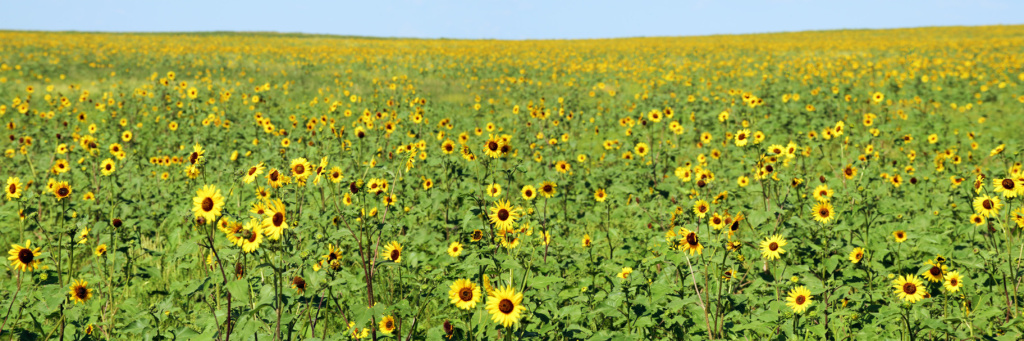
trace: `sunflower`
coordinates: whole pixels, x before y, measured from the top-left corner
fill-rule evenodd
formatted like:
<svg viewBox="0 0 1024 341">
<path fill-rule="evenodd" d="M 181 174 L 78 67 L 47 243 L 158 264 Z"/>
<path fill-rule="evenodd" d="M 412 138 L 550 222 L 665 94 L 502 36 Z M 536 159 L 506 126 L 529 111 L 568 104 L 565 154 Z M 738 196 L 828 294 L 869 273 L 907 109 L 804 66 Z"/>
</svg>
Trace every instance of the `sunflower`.
<svg viewBox="0 0 1024 341">
<path fill-rule="evenodd" d="M 20 198 L 22 191 L 24 187 L 21 183 L 19 178 L 15 177 L 9 177 L 7 180 L 7 185 L 5 189 L 6 198 L 9 200 L 17 198 Z"/>
<path fill-rule="evenodd" d="M 189 159 L 190 164 L 195 165 L 201 163 L 204 158 L 205 151 L 200 144 L 196 143 L 193 147 L 193 152 L 189 154 L 188 161 Z"/>
<path fill-rule="evenodd" d="M 103 257 L 106 253 L 108 248 L 106 244 L 99 244 L 94 250 L 94 255 L 98 257 Z"/>
<path fill-rule="evenodd" d="M 321 258 L 325 259 L 323 261 L 333 269 L 337 269 L 340 265 L 340 259 L 342 258 L 342 254 L 340 248 L 336 248 L 333 244 L 329 244 L 328 253 Z"/>
<path fill-rule="evenodd" d="M 531 200 L 535 198 L 537 194 L 536 189 L 531 185 L 526 185 L 521 189 L 521 194 L 524 200 Z"/>
<path fill-rule="evenodd" d="M 736 132 L 735 139 L 735 145 L 738 147 L 743 147 L 747 145 L 749 141 L 750 135 L 750 129 L 742 129 Z"/>
<path fill-rule="evenodd" d="M 394 331 L 396 329 L 394 317 L 389 315 L 384 317 L 379 324 L 379 329 L 383 335 L 391 335 Z"/>
<path fill-rule="evenodd" d="M 396 263 L 401 263 L 402 249 L 402 245 L 396 241 L 392 241 L 386 245 L 382 255 L 386 259 Z"/>
<path fill-rule="evenodd" d="M 923 274 L 923 277 L 931 282 L 940 282 L 944 279 L 946 271 L 946 265 L 940 263 L 935 261 L 930 260 L 923 264 L 928 266 L 928 270 Z"/>
<path fill-rule="evenodd" d="M 1019 228 L 1024 228 L 1024 207 L 1016 209 L 1012 213 L 1012 219 L 1016 224 Z"/>
<path fill-rule="evenodd" d="M 258 176 L 262 173 L 265 168 L 262 162 L 257 165 L 249 168 L 246 173 L 243 177 L 243 182 L 247 184 L 252 183 L 256 178 Z"/>
<path fill-rule="evenodd" d="M 291 288 L 296 289 L 297 293 L 302 294 L 303 294 L 307 287 L 307 283 L 302 277 L 298 276 L 294 276 L 292 280 L 292 283 Z"/>
<path fill-rule="evenodd" d="M 69 294 L 71 295 L 71 299 L 77 303 L 84 303 L 92 297 L 92 289 L 88 288 L 87 282 L 77 279 L 72 284 Z"/>
<path fill-rule="evenodd" d="M 765 259 L 770 260 L 779 259 L 781 254 L 785 253 L 785 250 L 781 248 L 787 244 L 786 240 L 780 235 L 776 235 L 778 234 L 768 237 L 760 244 L 762 255 Z"/>
<path fill-rule="evenodd" d="M 107 176 L 111 175 L 116 169 L 116 165 L 115 163 L 112 159 L 108 158 L 101 162 L 100 168 L 102 175 Z"/>
<path fill-rule="evenodd" d="M 26 240 L 24 247 L 13 243 L 8 253 L 9 255 L 8 260 L 11 261 L 11 266 L 22 271 L 31 271 L 36 268 L 38 268 L 41 261 L 36 258 L 41 254 L 40 248 L 31 249 L 30 241 Z"/>
<path fill-rule="evenodd" d="M 824 224 L 828 223 L 835 218 L 834 209 L 830 202 L 826 201 L 823 201 L 814 206 L 813 211 L 813 216 L 815 220 Z"/>
<path fill-rule="evenodd" d="M 507 328 L 518 324 L 526 308 L 522 303 L 523 297 L 523 293 L 516 293 L 514 289 L 510 285 L 496 289 L 488 298 L 486 307 L 493 321 Z"/>
<path fill-rule="evenodd" d="M 623 280 L 628 279 L 629 275 L 634 271 L 631 267 L 623 267 L 621 271 L 615 276 Z"/>
<path fill-rule="evenodd" d="M 893 283 L 894 293 L 900 298 L 910 303 L 914 303 L 919 300 L 925 297 L 925 291 L 920 280 L 914 275 L 907 275 L 903 276 L 898 276 Z"/>
<path fill-rule="evenodd" d="M 875 92 L 872 96 L 872 100 L 876 103 L 879 103 L 883 101 L 884 97 L 884 95 L 883 94 L 879 92 Z"/>
<path fill-rule="evenodd" d="M 483 232 L 478 229 L 474 229 L 471 234 L 471 238 L 472 242 L 477 242 L 483 239 Z"/>
<path fill-rule="evenodd" d="M 241 247 L 244 253 L 250 253 L 259 248 L 263 238 L 263 227 L 259 219 L 254 218 L 244 225 L 240 235 Z"/>
<path fill-rule="evenodd" d="M 515 221 L 519 216 L 519 210 L 515 208 L 506 200 L 499 200 L 494 203 L 494 207 L 490 207 L 491 214 L 489 214 L 490 222 L 495 225 L 496 228 L 501 231 L 510 231 Z"/>
<path fill-rule="evenodd" d="M 453 241 L 450 245 L 447 250 L 447 252 L 451 257 L 455 257 L 456 258 L 460 256 L 463 250 L 462 244 L 457 241 Z"/>
<path fill-rule="evenodd" d="M 990 197 L 987 195 L 983 195 L 976 198 L 973 202 L 973 206 L 977 214 L 983 217 L 993 217 L 997 216 L 999 212 L 1002 207 L 1001 201 L 996 197 Z"/>
<path fill-rule="evenodd" d="M 799 286 L 790 291 L 788 296 L 786 305 L 790 307 L 795 313 L 801 313 L 807 310 L 812 303 L 812 299 L 813 297 L 808 289 L 804 286 Z"/>
<path fill-rule="evenodd" d="M 703 219 L 710 210 L 710 205 L 704 200 L 699 200 L 693 205 L 693 210 L 694 214 Z"/>
<path fill-rule="evenodd" d="M 587 248 L 585 247 L 590 247 L 592 244 L 592 240 L 589 234 L 585 234 L 582 238 L 581 243 L 582 247 Z"/>
<path fill-rule="evenodd" d="M 287 222 L 286 207 L 280 199 L 274 199 L 273 201 L 267 203 L 266 216 L 262 221 L 262 229 L 264 234 L 271 240 L 278 240 L 283 233 L 284 229 L 290 228 Z"/>
<path fill-rule="evenodd" d="M 901 230 L 898 230 L 894 232 L 893 233 L 894 238 L 897 243 L 901 243 L 907 240 L 908 237 L 905 231 Z"/>
<path fill-rule="evenodd" d="M 962 278 L 960 274 L 956 271 L 949 271 L 945 276 L 943 285 L 946 290 L 950 292 L 957 292 L 963 285 Z"/>
<path fill-rule="evenodd" d="M 986 223 L 986 218 L 977 214 L 972 214 L 969 218 L 971 222 L 977 226 L 978 226 L 982 225 Z"/>
<path fill-rule="evenodd" d="M 843 174 L 846 179 L 851 180 L 857 175 L 857 173 L 858 169 L 852 165 L 848 164 L 843 170 Z"/>
<path fill-rule="evenodd" d="M 685 228 L 683 228 L 680 234 L 683 238 L 678 245 L 679 249 L 683 251 L 688 251 L 691 256 L 695 251 L 698 255 L 702 254 L 703 247 L 700 242 L 698 237 L 696 231 L 691 231 Z"/>
<path fill-rule="evenodd" d="M 450 302 L 460 309 L 467 310 L 473 309 L 477 303 L 481 301 L 481 292 L 479 287 L 474 283 L 466 279 L 458 279 L 450 286 L 449 295 Z"/>
<path fill-rule="evenodd" d="M 856 247 L 850 253 L 848 258 L 851 262 L 855 264 L 860 262 L 859 261 L 864 258 L 864 251 L 862 247 Z"/>
<path fill-rule="evenodd" d="M 1007 178 L 1005 179 L 993 179 L 993 185 L 995 189 L 995 192 L 1000 193 L 1006 198 L 1011 198 L 1015 197 L 1021 193 L 1024 188 L 1019 181 L 1011 178 Z"/>
<path fill-rule="evenodd" d="M 545 198 L 549 198 L 553 197 L 556 193 L 557 185 L 553 183 L 548 181 L 544 181 L 540 186 L 540 192 Z"/>
<path fill-rule="evenodd" d="M 607 198 L 607 194 L 605 189 L 597 189 L 594 194 L 594 197 L 597 202 L 604 202 Z"/>
<path fill-rule="evenodd" d="M 814 190 L 813 195 L 816 200 L 820 202 L 828 202 L 833 195 L 834 191 L 828 188 L 827 184 L 823 184 L 818 186 Z"/>
<path fill-rule="evenodd" d="M 279 188 L 285 184 L 290 183 L 290 178 L 282 174 L 276 169 L 271 168 L 266 177 L 269 183 L 272 188 Z"/>
<path fill-rule="evenodd" d="M 328 174 L 328 179 L 333 183 L 338 183 L 344 178 L 342 172 L 342 171 L 339 167 L 335 166 L 336 167 L 332 167 Z"/>
<path fill-rule="evenodd" d="M 220 215 L 225 203 L 225 198 L 221 195 L 219 190 L 214 185 L 207 185 L 197 191 L 196 197 L 193 198 L 193 211 L 196 217 L 205 219 L 208 222 L 212 222 Z"/>
<path fill-rule="evenodd" d="M 293 159 L 290 163 L 290 168 L 292 176 L 295 180 L 301 183 L 306 181 L 306 180 L 312 173 L 312 169 L 310 164 L 306 158 L 299 158 Z"/>
<path fill-rule="evenodd" d="M 501 188 L 500 184 L 495 183 L 495 184 L 488 185 L 486 190 L 487 194 L 491 197 L 496 197 L 500 196 L 501 192 Z"/>
<path fill-rule="evenodd" d="M 452 154 L 455 150 L 455 145 L 454 141 L 450 140 L 445 140 L 442 144 L 441 148 L 444 154 Z"/>
<path fill-rule="evenodd" d="M 636 144 L 634 149 L 637 155 L 638 156 L 643 157 L 647 155 L 649 151 L 649 146 L 645 143 L 641 142 Z"/>
<path fill-rule="evenodd" d="M 57 174 L 61 174 L 66 172 L 71 169 L 70 168 L 68 161 L 67 161 L 63 159 L 57 159 L 51 169 L 52 173 Z"/>
<path fill-rule="evenodd" d="M 489 139 L 485 142 L 483 150 L 486 155 L 492 158 L 496 158 L 500 157 L 503 143 L 503 140 L 492 135 L 491 135 Z"/>
<path fill-rule="evenodd" d="M 56 198 L 59 200 L 66 198 L 70 196 L 72 192 L 72 190 L 68 183 L 64 181 L 55 182 L 53 188 L 53 192 Z"/>
</svg>

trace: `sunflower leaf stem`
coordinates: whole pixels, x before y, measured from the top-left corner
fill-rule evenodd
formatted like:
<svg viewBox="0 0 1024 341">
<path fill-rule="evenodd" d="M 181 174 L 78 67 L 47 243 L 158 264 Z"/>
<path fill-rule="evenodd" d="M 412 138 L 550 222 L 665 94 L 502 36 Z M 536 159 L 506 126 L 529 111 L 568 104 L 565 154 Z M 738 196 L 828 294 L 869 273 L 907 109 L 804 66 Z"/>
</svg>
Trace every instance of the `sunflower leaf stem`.
<svg viewBox="0 0 1024 341">
<path fill-rule="evenodd" d="M 20 291 L 22 284 L 22 272 L 18 272 L 17 288 L 15 292 L 11 298 L 11 301 L 8 308 L 3 321 L 0 325 L 0 335 L 3 331 L 17 297 Z"/>
<path fill-rule="evenodd" d="M 709 339 L 713 340 L 714 336 L 710 325 L 710 321 L 707 308 L 701 296 L 699 287 L 696 281 L 689 255 L 684 255 L 689 269 L 691 279 L 695 288 L 697 294 L 698 302 L 703 311 L 706 326 Z"/>
</svg>

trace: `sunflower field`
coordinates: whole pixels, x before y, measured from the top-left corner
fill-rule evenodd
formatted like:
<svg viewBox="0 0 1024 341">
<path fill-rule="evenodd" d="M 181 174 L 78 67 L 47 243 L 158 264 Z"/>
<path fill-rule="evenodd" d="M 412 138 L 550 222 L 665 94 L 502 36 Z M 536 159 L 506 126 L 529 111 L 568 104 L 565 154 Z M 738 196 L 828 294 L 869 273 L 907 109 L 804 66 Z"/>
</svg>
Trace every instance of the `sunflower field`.
<svg viewBox="0 0 1024 341">
<path fill-rule="evenodd" d="M 584 340 L 787 339 L 1014 340 L 1024 339 L 1024 153 L 1024 25 L 808 32 L 728 36 L 532 41 L 419 40 L 262 33 L 137 34 L 0 32 L 0 173 L 3 186 L 0 238 L 9 255 L 0 279 L 0 340 Z"/>
</svg>

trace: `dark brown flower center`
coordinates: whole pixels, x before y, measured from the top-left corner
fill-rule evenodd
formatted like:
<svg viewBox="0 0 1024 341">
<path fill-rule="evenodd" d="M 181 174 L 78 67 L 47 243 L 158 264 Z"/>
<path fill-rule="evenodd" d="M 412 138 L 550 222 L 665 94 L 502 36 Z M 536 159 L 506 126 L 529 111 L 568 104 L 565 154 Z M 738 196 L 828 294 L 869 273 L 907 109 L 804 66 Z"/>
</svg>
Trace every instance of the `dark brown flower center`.
<svg viewBox="0 0 1024 341">
<path fill-rule="evenodd" d="M 958 279 L 954 278 L 951 278 L 949 282 L 951 286 L 957 286 L 958 284 Z"/>
<path fill-rule="evenodd" d="M 510 215 L 508 211 L 509 210 L 502 208 L 504 209 L 500 209 L 497 213 L 497 217 L 498 217 L 500 221 L 507 221 Z"/>
<path fill-rule="evenodd" d="M 1002 187 L 1007 190 L 1011 190 L 1014 189 L 1015 185 L 1015 182 L 1011 179 L 1003 179 L 1001 183 Z"/>
<path fill-rule="evenodd" d="M 17 192 L 17 185 L 15 184 L 10 184 L 8 187 L 8 189 L 9 193 L 13 194 Z"/>
<path fill-rule="evenodd" d="M 989 210 L 993 208 L 994 206 L 993 200 L 987 199 L 982 202 L 982 206 L 987 210 Z"/>
<path fill-rule="evenodd" d="M 252 176 L 252 175 L 256 173 L 257 169 L 257 167 L 251 167 L 248 172 L 248 175 Z"/>
<path fill-rule="evenodd" d="M 776 251 L 779 247 L 778 243 L 776 242 L 772 242 L 768 245 L 768 249 L 771 251 Z"/>
<path fill-rule="evenodd" d="M 468 302 L 472 300 L 473 299 L 473 295 L 472 290 L 468 287 L 464 287 L 459 290 L 458 297 L 464 302 Z"/>
<path fill-rule="evenodd" d="M 498 304 L 498 309 L 501 313 L 506 314 L 511 314 L 515 307 L 511 300 L 507 299 L 502 299 Z"/>
<path fill-rule="evenodd" d="M 214 207 L 214 202 L 211 197 L 207 197 L 202 200 L 201 205 L 202 210 L 206 212 L 211 212 Z"/>
<path fill-rule="evenodd" d="M 903 292 L 908 295 L 912 295 L 915 294 L 917 290 L 917 286 L 915 284 L 911 283 L 907 282 L 909 283 L 905 283 L 902 287 Z"/>
<path fill-rule="evenodd" d="M 802 295 L 798 295 L 795 300 L 795 303 L 798 305 L 803 305 L 806 301 L 806 296 Z"/>
<path fill-rule="evenodd" d="M 85 286 L 81 285 L 77 286 L 75 286 L 75 297 L 79 299 L 79 300 L 83 300 L 87 298 L 88 294 L 88 290 Z"/>
<path fill-rule="evenodd" d="M 686 240 L 689 245 L 694 247 L 700 244 L 697 236 L 696 233 L 691 232 L 686 236 Z"/>
<path fill-rule="evenodd" d="M 938 277 L 941 276 L 942 272 L 941 268 L 937 267 L 938 266 L 934 266 L 929 269 L 929 273 L 934 277 Z"/>
<path fill-rule="evenodd" d="M 279 173 L 275 170 L 276 171 L 271 172 L 269 176 L 271 181 L 278 181 L 279 177 Z"/>
<path fill-rule="evenodd" d="M 819 211 L 819 215 L 823 218 L 828 218 L 830 215 L 830 213 L 828 209 L 826 208 L 821 208 Z"/>
<path fill-rule="evenodd" d="M 389 330 L 394 328 L 394 324 L 393 320 L 390 320 L 390 319 L 385 322 L 385 329 L 387 329 Z"/>
<path fill-rule="evenodd" d="M 276 212 L 273 216 L 272 218 L 272 222 L 276 228 L 282 225 L 284 221 L 284 214 L 280 212 Z"/>
<path fill-rule="evenodd" d="M 533 195 L 533 191 L 529 190 L 527 190 L 524 192 L 527 197 L 532 197 Z"/>
<path fill-rule="evenodd" d="M 18 261 L 24 264 L 29 264 L 33 261 L 35 256 L 33 252 L 25 247 L 18 252 Z"/>
<path fill-rule="evenodd" d="M 190 154 L 189 160 L 191 164 L 195 164 L 197 162 L 199 155 L 197 152 L 194 152 Z"/>
<path fill-rule="evenodd" d="M 69 193 L 69 189 L 65 187 L 62 187 L 57 190 L 57 194 L 62 197 L 67 196 Z"/>
<path fill-rule="evenodd" d="M 401 252 L 401 251 L 396 249 L 391 251 L 389 256 L 392 261 L 396 261 L 400 258 Z"/>
<path fill-rule="evenodd" d="M 305 166 L 301 164 L 297 164 L 293 169 L 293 172 L 297 174 L 304 174 L 305 172 Z"/>
<path fill-rule="evenodd" d="M 487 148 L 491 151 L 498 151 L 499 147 L 498 143 L 494 141 L 489 141 L 487 144 Z"/>
</svg>

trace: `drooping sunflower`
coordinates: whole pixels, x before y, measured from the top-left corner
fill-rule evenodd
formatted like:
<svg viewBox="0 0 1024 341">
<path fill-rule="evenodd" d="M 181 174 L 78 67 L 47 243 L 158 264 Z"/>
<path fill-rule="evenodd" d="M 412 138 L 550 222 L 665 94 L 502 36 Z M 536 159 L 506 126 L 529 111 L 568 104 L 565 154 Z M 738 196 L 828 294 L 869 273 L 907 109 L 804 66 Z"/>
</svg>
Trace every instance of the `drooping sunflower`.
<svg viewBox="0 0 1024 341">
<path fill-rule="evenodd" d="M 704 200 L 699 200 L 694 203 L 693 210 L 694 214 L 700 218 L 704 218 L 710 210 L 709 204 Z"/>
<path fill-rule="evenodd" d="M 492 320 L 506 328 L 517 325 L 522 317 L 523 313 L 526 309 L 522 303 L 523 297 L 523 293 L 516 293 L 513 287 L 509 286 L 505 286 L 495 290 L 488 298 L 486 307 L 491 316 Z"/>
<path fill-rule="evenodd" d="M 450 286 L 449 295 L 450 302 L 460 309 L 467 310 L 473 309 L 477 303 L 481 301 L 481 292 L 479 287 L 474 283 L 466 279 L 458 279 Z"/>
<path fill-rule="evenodd" d="M 898 230 L 894 232 L 893 233 L 894 238 L 897 243 L 901 243 L 907 240 L 908 237 L 905 231 L 901 230 Z"/>
<path fill-rule="evenodd" d="M 957 292 L 963 285 L 962 278 L 958 271 L 949 271 L 945 276 L 943 285 L 946 290 L 950 292 Z"/>
<path fill-rule="evenodd" d="M 544 196 L 545 198 L 549 198 L 553 197 L 556 193 L 557 185 L 553 183 L 548 181 L 544 181 L 540 186 L 540 194 Z"/>
<path fill-rule="evenodd" d="M 300 295 L 304 293 L 307 287 L 307 282 L 300 276 L 294 276 L 291 283 L 291 288 L 295 289 Z"/>
<path fill-rule="evenodd" d="M 526 185 L 521 189 L 521 194 L 524 200 L 531 200 L 535 198 L 537 194 L 537 192 L 535 188 L 531 185 Z"/>
<path fill-rule="evenodd" d="M 39 257 L 41 253 L 41 248 L 38 247 L 33 250 L 30 245 L 30 240 L 26 240 L 24 247 L 13 243 L 8 253 L 9 255 L 8 260 L 11 261 L 11 266 L 24 272 L 27 271 L 31 271 L 39 267 L 41 261 L 36 257 Z"/>
<path fill-rule="evenodd" d="M 856 247 L 850 253 L 848 258 L 851 262 L 855 264 L 860 262 L 859 261 L 864 257 L 864 251 L 862 247 Z"/>
<path fill-rule="evenodd" d="M 904 276 L 898 276 L 893 283 L 894 293 L 900 298 L 910 303 L 914 303 L 919 300 L 925 297 L 925 289 L 923 286 L 921 281 L 914 275 L 906 275 Z"/>
<path fill-rule="evenodd" d="M 202 162 L 205 152 L 203 148 L 200 144 L 196 143 L 193 147 L 193 151 L 189 155 L 188 160 L 192 165 L 196 165 Z"/>
<path fill-rule="evenodd" d="M 693 255 L 695 251 L 698 255 L 702 254 L 703 247 L 700 242 L 698 237 L 696 231 L 691 231 L 685 228 L 684 227 L 679 235 L 683 237 L 678 244 L 678 248 L 683 251 L 689 251 L 689 255 Z"/>
<path fill-rule="evenodd" d="M 24 187 L 21 183 L 19 178 L 15 177 L 9 177 L 7 180 L 7 184 L 5 188 L 5 194 L 7 199 L 9 200 L 17 198 L 20 198 L 22 191 Z"/>
<path fill-rule="evenodd" d="M 261 162 L 255 166 L 249 168 L 246 173 L 243 177 L 243 181 L 245 184 L 249 184 L 253 182 L 256 178 L 258 176 L 262 173 L 265 168 L 263 163 Z"/>
<path fill-rule="evenodd" d="M 76 279 L 72 284 L 71 288 L 69 293 L 71 297 L 71 299 L 77 303 L 84 303 L 92 297 L 92 289 L 88 288 L 88 283 L 80 279 Z"/>
<path fill-rule="evenodd" d="M 926 265 L 927 269 L 923 275 L 924 278 L 931 282 L 941 282 L 945 277 L 946 269 L 946 265 L 932 260 L 928 260 L 924 265 Z"/>
<path fill-rule="evenodd" d="M 265 235 L 271 240 L 278 240 L 283 233 L 284 229 L 290 228 L 287 221 L 286 208 L 283 202 L 279 199 L 275 199 L 267 204 L 266 216 L 262 221 L 262 228 Z"/>
<path fill-rule="evenodd" d="M 196 218 L 202 218 L 211 223 L 220 215 L 225 203 L 225 198 L 221 195 L 219 190 L 213 185 L 207 185 L 198 190 L 196 195 L 193 199 L 193 211 Z"/>
<path fill-rule="evenodd" d="M 395 320 L 393 316 L 388 315 L 383 318 L 379 324 L 379 329 L 382 334 L 387 335 L 391 335 L 396 328 L 395 324 Z"/>
<path fill-rule="evenodd" d="M 453 241 L 449 246 L 447 249 L 447 253 L 452 257 L 456 258 L 460 256 L 463 250 L 462 244 L 457 241 Z"/>
<path fill-rule="evenodd" d="M 384 250 L 382 253 L 382 257 L 395 263 L 401 263 L 402 249 L 402 245 L 396 241 L 392 241 L 386 245 Z"/>
<path fill-rule="evenodd" d="M 991 197 L 987 195 L 983 195 L 976 198 L 973 202 L 973 206 L 977 214 L 983 217 L 993 217 L 997 216 L 999 212 L 1003 205 L 997 197 Z"/>
<path fill-rule="evenodd" d="M 781 254 L 785 253 L 785 250 L 781 248 L 786 245 L 787 245 L 787 241 L 780 235 L 777 234 L 770 237 L 766 237 L 766 239 L 760 243 L 762 254 L 763 257 L 768 260 L 772 260 L 779 259 Z"/>
<path fill-rule="evenodd" d="M 835 213 L 833 207 L 831 203 L 827 201 L 823 201 L 814 206 L 813 210 L 813 214 L 814 220 L 824 224 L 828 223 L 835 218 Z"/>
<path fill-rule="evenodd" d="M 519 210 L 515 208 L 506 200 L 499 200 L 494 203 L 494 207 L 490 208 L 491 213 L 489 214 L 490 222 L 495 225 L 496 228 L 501 231 L 508 231 L 512 230 L 513 225 L 519 216 Z"/>
<path fill-rule="evenodd" d="M 802 313 L 807 310 L 812 303 L 812 299 L 813 297 L 808 289 L 804 286 L 799 286 L 790 291 L 788 296 L 786 305 L 790 307 L 795 313 Z"/>
</svg>

